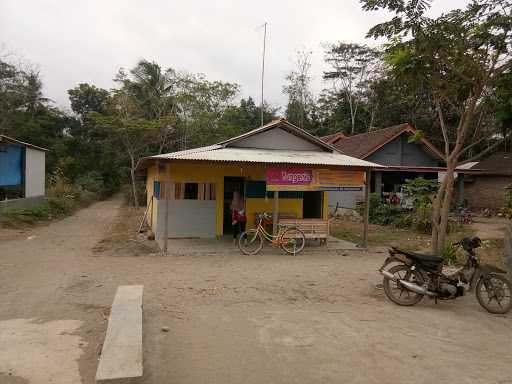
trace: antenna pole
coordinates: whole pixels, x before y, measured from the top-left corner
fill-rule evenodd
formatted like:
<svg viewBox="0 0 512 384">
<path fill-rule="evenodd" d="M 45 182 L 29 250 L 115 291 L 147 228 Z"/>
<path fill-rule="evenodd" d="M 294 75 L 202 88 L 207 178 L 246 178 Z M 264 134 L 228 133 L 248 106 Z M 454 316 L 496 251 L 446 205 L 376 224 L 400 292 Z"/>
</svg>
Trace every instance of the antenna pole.
<svg viewBox="0 0 512 384">
<path fill-rule="evenodd" d="M 261 86 L 261 126 L 265 125 L 264 124 L 264 80 L 265 64 L 266 42 L 267 26 L 267 22 L 263 23 L 264 33 L 263 46 L 262 65 Z"/>
</svg>

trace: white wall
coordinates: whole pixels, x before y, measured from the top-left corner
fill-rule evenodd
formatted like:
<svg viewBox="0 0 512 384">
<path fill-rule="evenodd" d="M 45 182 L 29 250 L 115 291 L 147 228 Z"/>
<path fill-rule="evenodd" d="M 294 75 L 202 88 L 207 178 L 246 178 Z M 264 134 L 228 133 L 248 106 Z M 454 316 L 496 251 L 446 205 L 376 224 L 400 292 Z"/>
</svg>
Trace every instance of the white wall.
<svg viewBox="0 0 512 384">
<path fill-rule="evenodd" d="M 169 238 L 189 237 L 212 238 L 216 235 L 216 200 L 169 200 L 168 205 L 169 209 L 168 220 L 168 234 Z M 162 240 L 165 236 L 165 219 L 166 201 L 155 199 L 153 203 L 157 205 L 157 225 L 155 231 L 157 240 Z"/>
<path fill-rule="evenodd" d="M 43 151 L 36 150 L 26 147 L 25 170 L 25 197 L 45 196 L 45 152 Z"/>
<path fill-rule="evenodd" d="M 328 199 L 329 211 L 333 212 L 338 203 L 339 208 L 344 208 L 355 209 L 358 202 L 364 201 L 364 186 L 362 191 L 329 191 L 328 195 Z"/>
</svg>

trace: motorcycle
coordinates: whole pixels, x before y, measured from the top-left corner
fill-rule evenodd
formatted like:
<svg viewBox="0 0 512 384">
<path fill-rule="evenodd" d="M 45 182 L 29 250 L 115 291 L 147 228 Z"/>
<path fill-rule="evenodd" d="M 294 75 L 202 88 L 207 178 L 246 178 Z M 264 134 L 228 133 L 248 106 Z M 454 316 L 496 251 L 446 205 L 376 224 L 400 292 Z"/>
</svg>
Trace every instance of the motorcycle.
<svg viewBox="0 0 512 384">
<path fill-rule="evenodd" d="M 479 304 L 489 312 L 495 314 L 506 314 L 512 307 L 512 283 L 505 277 L 506 271 L 491 265 L 481 264 L 476 256 L 475 249 L 481 246 L 481 240 L 477 237 L 465 238 L 452 246 L 464 249 L 467 259 L 463 267 L 452 273 L 447 274 L 443 273 L 443 259 L 440 257 L 420 254 L 393 247 L 389 251 L 389 256 L 379 270 L 383 277 L 383 286 L 386 296 L 396 304 L 404 306 L 411 306 L 420 302 L 426 296 L 435 300 L 450 300 L 464 295 L 466 286 L 469 291 L 474 290 Z M 389 264 L 397 264 L 387 269 Z"/>
</svg>

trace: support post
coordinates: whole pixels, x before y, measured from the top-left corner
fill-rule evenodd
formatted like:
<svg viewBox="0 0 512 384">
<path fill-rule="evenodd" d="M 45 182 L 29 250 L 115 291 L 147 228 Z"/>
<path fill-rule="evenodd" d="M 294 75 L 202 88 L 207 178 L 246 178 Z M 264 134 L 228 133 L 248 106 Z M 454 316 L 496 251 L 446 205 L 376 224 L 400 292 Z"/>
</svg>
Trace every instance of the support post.
<svg viewBox="0 0 512 384">
<path fill-rule="evenodd" d="M 364 191 L 365 199 L 365 207 L 363 221 L 363 247 L 366 248 L 368 247 L 368 240 L 369 222 L 370 200 L 371 175 L 371 170 L 367 168 L 365 176 L 365 193 Z"/>
<path fill-rule="evenodd" d="M 382 172 L 374 172 L 375 180 L 375 192 L 380 198 L 382 195 Z"/>
<path fill-rule="evenodd" d="M 163 251 L 165 255 L 167 255 L 168 247 L 168 230 L 169 210 L 169 197 L 168 193 L 165 197 L 165 214 L 164 233 L 164 249 Z"/>
<path fill-rule="evenodd" d="M 274 191 L 273 206 L 273 235 L 277 235 L 278 218 L 279 206 L 279 193 L 278 191 Z"/>
<path fill-rule="evenodd" d="M 458 171 L 457 184 L 458 189 L 457 204 L 459 206 L 463 206 L 464 202 L 464 174 L 459 172 Z"/>
</svg>

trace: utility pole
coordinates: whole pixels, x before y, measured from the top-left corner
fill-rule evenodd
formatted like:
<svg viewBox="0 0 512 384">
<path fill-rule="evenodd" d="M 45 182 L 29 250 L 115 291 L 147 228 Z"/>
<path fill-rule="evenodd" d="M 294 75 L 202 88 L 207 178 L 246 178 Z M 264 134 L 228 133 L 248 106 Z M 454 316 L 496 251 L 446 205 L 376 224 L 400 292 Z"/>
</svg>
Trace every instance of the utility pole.
<svg viewBox="0 0 512 384">
<path fill-rule="evenodd" d="M 261 85 L 261 126 L 265 125 L 264 124 L 264 80 L 265 64 L 266 42 L 267 26 L 267 22 L 265 22 L 259 29 L 263 28 L 264 30 L 263 46 L 262 63 Z"/>
</svg>

